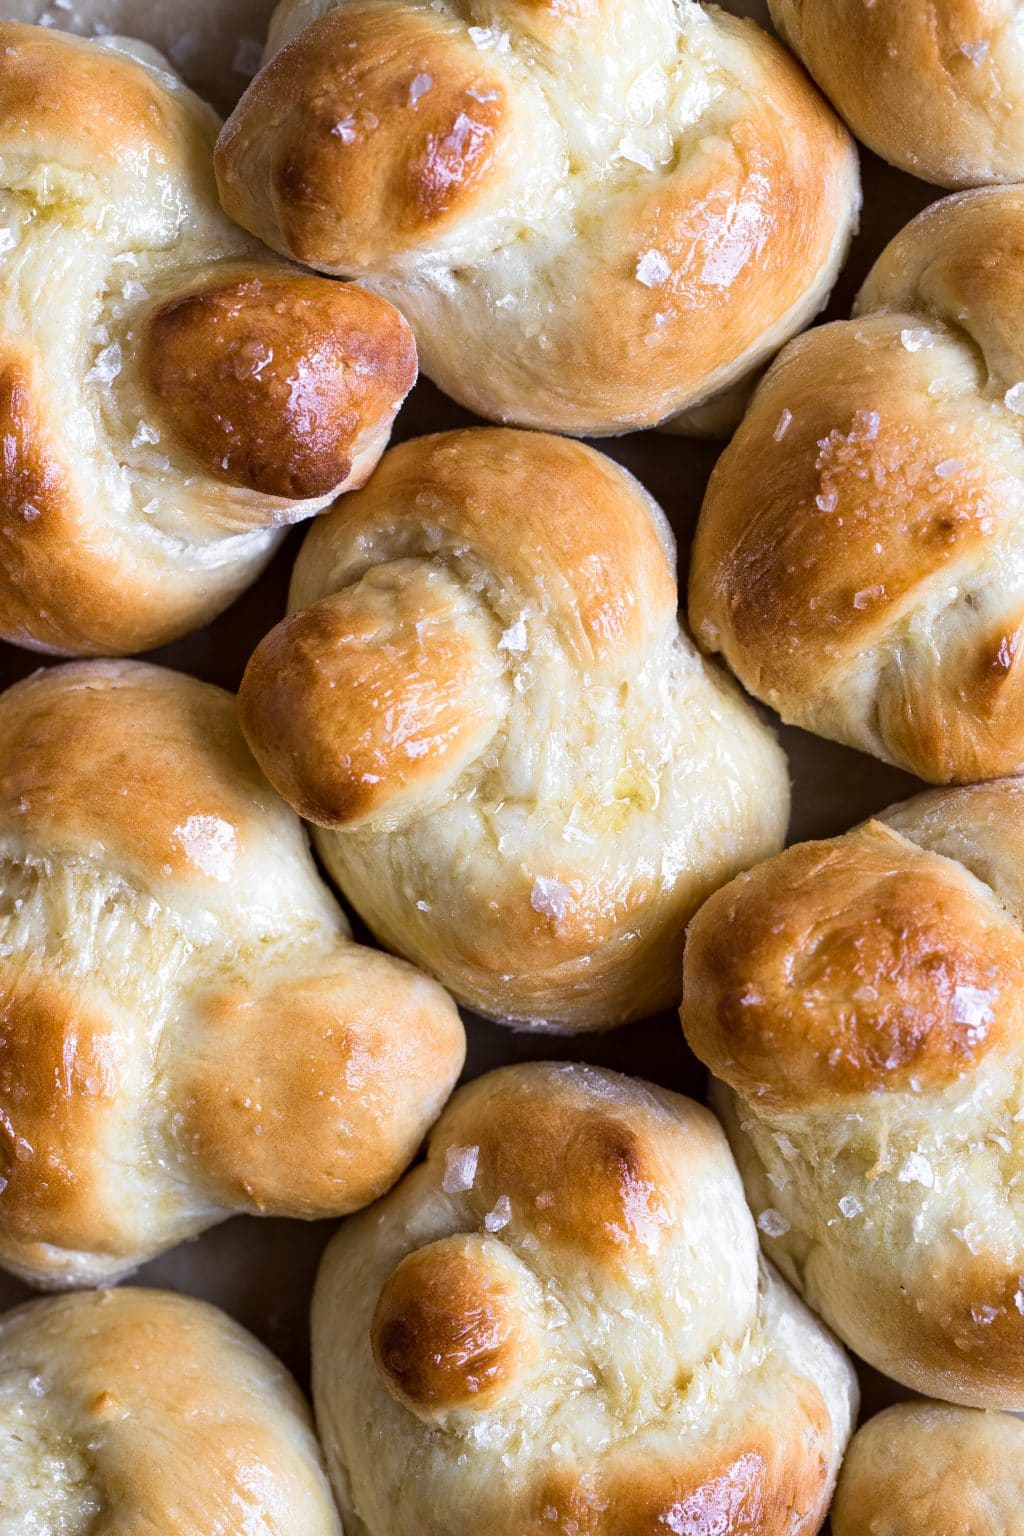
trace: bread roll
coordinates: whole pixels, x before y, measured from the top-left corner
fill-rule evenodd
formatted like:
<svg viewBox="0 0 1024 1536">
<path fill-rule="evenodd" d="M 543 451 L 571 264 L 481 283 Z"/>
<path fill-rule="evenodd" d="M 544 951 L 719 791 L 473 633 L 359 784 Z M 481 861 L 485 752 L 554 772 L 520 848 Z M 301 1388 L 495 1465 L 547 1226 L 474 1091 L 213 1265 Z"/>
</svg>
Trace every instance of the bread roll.
<svg viewBox="0 0 1024 1536">
<path fill-rule="evenodd" d="M 1009 1415 L 921 1401 L 900 1404 L 879 1414 L 862 1427 L 851 1442 L 840 1478 L 831 1517 L 832 1536 L 1017 1536 L 1024 1513 L 1024 1423 Z"/>
<path fill-rule="evenodd" d="M 919 1392 L 969 1406 L 1024 1410 L 1024 781 L 1007 780 L 976 787 L 925 793 L 842 837 L 794 847 L 718 892 L 692 921 L 686 951 L 682 1022 L 691 1047 L 718 1079 L 712 1098 L 723 1117 L 770 1257 L 847 1344 L 876 1368 Z"/>
<path fill-rule="evenodd" d="M 218 208 L 210 161 L 218 120 L 147 47 L 122 41 L 89 42 L 39 27 L 0 22 L 0 439 L 0 639 L 59 654 L 124 653 L 155 647 L 211 619 L 256 577 L 293 523 L 309 517 L 349 486 L 363 483 L 386 444 L 395 412 L 416 377 L 412 333 L 390 304 L 363 290 L 318 279 L 278 263 L 228 221 Z"/>
<path fill-rule="evenodd" d="M 289 1374 L 257 1340 L 212 1305 L 160 1291 L 128 1289 L 34 1301 L 0 1317 L 0 1527 L 7 1536 L 230 1536 L 342 1536 L 308 1409 Z"/>
<path fill-rule="evenodd" d="M 678 626 L 673 540 L 661 510 L 633 478 L 596 451 L 562 439 L 498 429 L 475 429 L 408 441 L 388 453 L 369 485 L 317 525 L 297 559 L 287 619 L 258 646 L 239 693 L 242 725 L 257 759 L 278 791 L 309 821 L 327 870 L 383 943 L 438 976 L 461 1001 L 490 1016 L 541 1027 L 587 1029 L 644 1017 L 679 1001 L 680 934 L 699 902 L 733 873 L 782 846 L 789 807 L 785 762 L 775 741 L 724 676 L 703 662 Z"/>
<path fill-rule="evenodd" d="M 43 672 L 0 695 L 0 1263 L 31 1283 L 48 1286 L 97 1284 L 121 1276 L 149 1257 L 239 1211 L 310 1218 L 341 1214 L 380 1196 L 407 1164 L 448 1096 L 462 1066 L 465 1039 L 455 1009 L 440 988 L 405 965 L 351 942 L 346 921 L 316 872 L 300 824 L 263 779 L 241 740 L 231 696 L 204 683 L 138 663 L 93 662 Z"/>
<path fill-rule="evenodd" d="M 690 592 L 690 619 L 701 645 L 722 653 L 744 685 L 794 724 L 883 758 L 933 782 L 970 782 L 1024 771 L 1024 672 L 1020 663 L 1024 625 L 1024 333 L 1018 319 L 1024 287 L 1024 187 L 969 192 L 935 203 L 909 225 L 880 256 L 859 297 L 853 321 L 823 326 L 788 346 L 757 390 L 747 416 L 711 478 L 694 545 Z"/>
<path fill-rule="evenodd" d="M 1024 179 L 1024 44 L 1016 0 L 855 0 L 770 0 L 770 9 L 777 28 L 860 139 L 882 157 L 911 174 L 950 188 Z"/>
<path fill-rule="evenodd" d="M 162 52 L 192 88 L 220 109 L 229 110 L 261 64 L 266 32 L 276 0 L 148 0 L 0 0 L 1 19 L 44 25 L 87 37 L 118 36 L 141 40 Z"/>
<path fill-rule="evenodd" d="M 654 425 L 712 401 L 758 367 L 822 308 L 844 257 L 860 204 L 853 142 L 784 50 L 755 24 L 685 0 L 485 0 L 471 9 L 448 0 L 282 0 L 271 23 L 267 66 L 249 89 L 220 136 L 216 167 L 226 212 L 276 250 L 325 272 L 357 278 L 396 304 L 413 324 L 426 373 L 458 402 L 495 421 L 580 435 L 617 433 Z"/>
<path fill-rule="evenodd" d="M 538 1064 L 501 1069 L 461 1089 L 432 1134 L 428 1158 L 380 1206 L 344 1224 L 323 1258 L 313 1308 L 314 1399 L 328 1466 L 347 1530 L 370 1536 L 537 1536 L 572 1531 L 588 1536 L 671 1531 L 737 1536 L 810 1536 L 819 1529 L 856 1410 L 857 1382 L 842 1351 L 771 1270 L 758 1264 L 756 1234 L 725 1139 L 711 1113 L 693 1102 L 630 1078 L 581 1066 Z"/>
</svg>

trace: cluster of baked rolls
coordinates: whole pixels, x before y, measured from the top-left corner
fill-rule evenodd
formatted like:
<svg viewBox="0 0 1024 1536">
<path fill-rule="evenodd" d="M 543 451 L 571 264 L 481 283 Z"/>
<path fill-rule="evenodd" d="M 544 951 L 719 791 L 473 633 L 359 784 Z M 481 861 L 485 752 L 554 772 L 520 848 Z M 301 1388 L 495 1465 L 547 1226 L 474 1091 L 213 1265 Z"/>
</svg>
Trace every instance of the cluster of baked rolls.
<svg viewBox="0 0 1024 1536">
<path fill-rule="evenodd" d="M 657 1536 L 955 1536 L 1021 1536 L 1024 1524 L 1024 994 L 1024 183 L 1024 36 L 1010 0 L 769 0 L 777 37 L 748 14 L 686 0 L 0 0 L 0 644 L 66 658 L 0 691 L 0 1265 L 15 1284 L 61 1292 L 0 1314 L 0 1536 Z M 204 1301 L 118 1281 L 237 1214 L 345 1219 L 323 1255 L 310 1318 L 314 1415 L 282 1363 L 236 1322 Z M 938 785 L 835 837 L 789 845 L 790 767 L 763 704 L 791 723 Z M 949 189 L 878 254 L 850 318 L 811 328 L 843 268 L 862 204 L 857 145 L 847 128 L 892 163 Z M 734 433 L 710 476 L 689 559 L 688 624 L 679 619 L 676 531 L 649 490 L 611 455 L 577 440 L 662 426 L 663 485 L 694 479 L 680 436 Z M 302 521 L 285 614 L 255 593 L 256 634 L 222 623 L 246 647 L 238 694 L 137 656 L 201 630 L 252 585 Z M 709 1107 L 656 1084 L 628 1026 L 619 1037 L 627 1075 L 585 1063 L 522 1062 L 543 1030 L 586 1035 L 680 1009 L 669 1056 L 710 1069 Z M 483 425 L 434 409 L 441 431 L 391 433 L 419 367 Z M 852 1352 L 914 1398 L 866 1419 Z"/>
</svg>

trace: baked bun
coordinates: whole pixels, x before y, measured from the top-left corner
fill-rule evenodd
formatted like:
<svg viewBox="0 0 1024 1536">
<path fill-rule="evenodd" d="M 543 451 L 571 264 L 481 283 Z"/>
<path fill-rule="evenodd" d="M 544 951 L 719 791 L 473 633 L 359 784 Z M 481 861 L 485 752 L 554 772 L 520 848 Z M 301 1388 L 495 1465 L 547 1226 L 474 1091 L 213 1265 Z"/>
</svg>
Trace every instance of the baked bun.
<svg viewBox="0 0 1024 1536">
<path fill-rule="evenodd" d="M 447 393 L 485 418 L 574 434 L 607 434 L 647 427 L 703 404 L 755 369 L 821 309 L 842 263 L 859 209 L 858 168 L 852 140 L 793 60 L 755 24 L 680 0 L 483 0 L 472 7 L 442 0 L 281 0 L 271 24 L 267 64 L 228 121 L 218 145 L 217 172 L 225 210 L 274 249 L 325 272 L 356 277 L 397 304 L 414 326 L 425 370 Z"/>
<path fill-rule="evenodd" d="M 721 1082 L 713 1089 L 771 1257 L 838 1334 L 869 1363 L 917 1391 L 966 1405 L 1024 1410 L 1024 856 L 1024 781 L 1009 781 L 921 795 L 840 838 L 795 846 L 716 893 L 691 923 L 686 951 L 682 1019 L 688 1043 Z"/>
<path fill-rule="evenodd" d="M 700 643 L 723 654 L 744 685 L 796 725 L 866 751 L 935 782 L 968 782 L 1024 771 L 1024 593 L 1017 575 L 1024 532 L 1024 331 L 1018 321 L 1024 292 L 1024 191 L 1023 187 L 970 192 L 935 203 L 907 227 L 882 254 L 859 297 L 853 322 L 823 326 L 788 346 L 758 389 L 746 418 L 711 478 L 694 545 L 690 593 L 690 618 Z"/>
<path fill-rule="evenodd" d="M 459 999 L 489 1016 L 568 1029 L 602 1027 L 652 1014 L 679 1001 L 679 935 L 703 898 L 738 870 L 781 848 L 787 823 L 788 783 L 782 751 L 728 679 L 703 661 L 678 626 L 673 539 L 660 508 L 631 476 L 594 450 L 558 437 L 479 428 L 422 438 L 390 450 L 368 486 L 315 526 L 296 562 L 288 618 L 260 643 L 239 693 L 242 727 L 269 780 L 315 827 L 316 846 L 331 875 L 383 943 L 440 977 Z"/>
<path fill-rule="evenodd" d="M 775 25 L 859 138 L 885 159 L 911 174 L 949 188 L 1024 179 L 1024 48 L 1016 0 L 862 0 L 768 0 Z"/>
<path fill-rule="evenodd" d="M 276 0 L 131 0 L 0 0 L 0 18 L 40 24 L 84 36 L 117 36 L 138 39 L 160 50 L 194 91 L 228 111 L 261 65 L 264 41 Z"/>
<path fill-rule="evenodd" d="M 405 1168 L 453 1087 L 462 1065 L 465 1039 L 455 1009 L 441 989 L 403 964 L 352 942 L 343 916 L 316 873 L 300 824 L 260 775 L 238 731 L 231 696 L 204 683 L 138 663 L 93 662 L 41 673 L 0 696 L 0 1262 L 32 1284 L 63 1286 L 111 1281 L 162 1250 L 237 1211 L 312 1218 L 341 1214 L 380 1196 Z"/>
<path fill-rule="evenodd" d="M 853 1437 L 840 1478 L 831 1517 L 832 1536 L 1016 1536 L 1024 1509 L 1024 1423 L 1010 1415 L 922 1401 L 897 1405 L 874 1417 Z"/>
<path fill-rule="evenodd" d="M 3 1530 L 17 1536 L 114 1536 L 224 1536 L 245 1531 L 267 1536 L 342 1536 L 307 1406 L 287 1371 L 257 1340 L 215 1307 L 161 1291 L 128 1289 L 34 1301 L 0 1317 L 0 1520 Z"/>
<path fill-rule="evenodd" d="M 88 42 L 44 28 L 0 22 L 0 439 L 0 639 L 57 653 L 123 653 L 151 648 L 204 623 L 229 603 L 262 569 L 291 523 L 308 517 L 369 474 L 387 441 L 396 409 L 415 378 L 415 347 L 406 322 L 378 296 L 285 268 L 240 232 L 219 211 L 209 162 L 219 120 L 141 44 Z"/>
<path fill-rule="evenodd" d="M 431 1136 L 429 1155 L 380 1206 L 344 1224 L 324 1256 L 313 1304 L 313 1375 L 318 1424 L 346 1528 L 373 1536 L 543 1536 L 570 1531 L 587 1536 L 663 1531 L 799 1536 L 818 1531 L 857 1406 L 856 1379 L 841 1349 L 768 1267 L 759 1265 L 756 1233 L 721 1129 L 708 1111 L 687 1099 L 629 1078 L 583 1066 L 535 1064 L 501 1069 L 460 1090 Z"/>
</svg>

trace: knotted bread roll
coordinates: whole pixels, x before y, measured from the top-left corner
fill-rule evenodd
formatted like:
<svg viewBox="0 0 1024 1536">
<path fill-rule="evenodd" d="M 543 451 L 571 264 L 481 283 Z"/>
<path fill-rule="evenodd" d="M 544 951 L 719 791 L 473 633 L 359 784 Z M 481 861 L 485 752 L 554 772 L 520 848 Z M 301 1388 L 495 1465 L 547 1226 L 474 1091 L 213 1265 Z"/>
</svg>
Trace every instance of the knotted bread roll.
<svg viewBox="0 0 1024 1536">
<path fill-rule="evenodd" d="M 261 65 L 264 41 L 275 0 L 121 0 L 0 0 L 1 19 L 44 25 L 85 36 L 114 36 L 136 39 L 149 44 L 163 53 L 192 88 L 217 106 L 229 110 Z"/>
<path fill-rule="evenodd" d="M 64 653 L 135 651 L 152 647 L 207 621 L 253 580 L 284 536 L 285 525 L 310 516 L 346 487 L 363 483 L 387 442 L 394 414 L 416 375 L 412 334 L 393 308 L 371 293 L 306 275 L 273 260 L 220 213 L 209 161 L 219 120 L 146 49 L 126 42 L 92 43 L 39 27 L 2 23 L 0 27 L 0 497 L 0 636 L 20 645 Z"/>
<path fill-rule="evenodd" d="M 34 1301 L 0 1317 L 0 1527 L 7 1536 L 226 1536 L 342 1536 L 307 1406 L 288 1373 L 256 1339 L 220 1311 L 204 1303 L 159 1291 L 128 1289 Z"/>
<path fill-rule="evenodd" d="M 1024 1511 L 1024 1422 L 1006 1414 L 921 1401 L 897 1405 L 879 1414 L 862 1427 L 851 1442 L 839 1481 L 831 1518 L 832 1536 L 1017 1536 Z"/>
<path fill-rule="evenodd" d="M 968 782 L 1024 771 L 1024 583 L 1024 323 L 1024 187 L 964 193 L 935 204 L 910 224 L 881 255 L 859 297 L 854 320 L 822 327 L 791 344 L 773 366 L 712 477 L 694 545 L 690 593 L 690 618 L 700 643 L 723 654 L 744 685 L 794 723 L 892 762 L 930 781 Z"/>
<path fill-rule="evenodd" d="M 499 429 L 475 429 L 414 440 L 389 451 L 369 485 L 316 525 L 297 559 L 290 600 L 292 614 L 260 644 L 243 679 L 239 711 L 249 743 L 271 782 L 315 827 L 316 845 L 330 873 L 382 942 L 437 975 L 460 999 L 490 1016 L 569 1029 L 606 1026 L 655 1013 L 679 1000 L 679 935 L 702 899 L 739 869 L 781 848 L 787 822 L 788 790 L 784 756 L 728 679 L 703 661 L 678 626 L 673 540 L 662 512 L 638 483 L 604 455 L 563 439 Z"/>
<path fill-rule="evenodd" d="M 689 927 L 684 979 L 683 1027 L 691 1047 L 720 1081 L 714 1092 L 771 1257 L 840 1336 L 871 1364 L 918 1391 L 966 1405 L 1024 1409 L 1024 781 L 1007 781 L 922 795 L 838 839 L 795 846 L 714 895 Z"/>
<path fill-rule="evenodd" d="M 812 0 L 768 0 L 776 26 L 859 138 L 890 162 L 919 177 L 951 188 L 1024 178 L 1024 45 L 1018 0 Z"/>
<path fill-rule="evenodd" d="M 440 988 L 405 965 L 351 942 L 345 919 L 316 873 L 300 824 L 261 777 L 238 731 L 231 696 L 206 684 L 138 663 L 94 662 L 41 673 L 0 696 L 0 1262 L 33 1284 L 91 1284 L 121 1276 L 152 1255 L 238 1211 L 316 1218 L 349 1211 L 381 1195 L 405 1167 L 451 1091 L 462 1065 L 465 1038 L 455 1010 Z"/>
<path fill-rule="evenodd" d="M 267 65 L 245 95 L 219 139 L 217 169 L 225 210 L 275 249 L 325 272 L 357 277 L 396 303 L 414 326 L 426 372 L 453 398 L 494 420 L 590 436 L 650 426 L 711 400 L 749 374 L 821 309 L 843 260 L 860 203 L 853 143 L 788 54 L 756 25 L 683 0 L 281 0 L 271 24 Z"/>
<path fill-rule="evenodd" d="M 500 1069 L 459 1091 L 432 1135 L 428 1156 L 380 1206 L 344 1224 L 325 1254 L 312 1307 L 314 1396 L 328 1467 L 347 1529 L 373 1536 L 539 1536 L 714 1531 L 715 1536 L 807 1536 L 818 1531 L 857 1407 L 856 1379 L 841 1349 L 758 1256 L 756 1231 L 721 1129 L 708 1111 L 686 1099 L 629 1078 L 583 1066 L 536 1064 Z"/>
</svg>

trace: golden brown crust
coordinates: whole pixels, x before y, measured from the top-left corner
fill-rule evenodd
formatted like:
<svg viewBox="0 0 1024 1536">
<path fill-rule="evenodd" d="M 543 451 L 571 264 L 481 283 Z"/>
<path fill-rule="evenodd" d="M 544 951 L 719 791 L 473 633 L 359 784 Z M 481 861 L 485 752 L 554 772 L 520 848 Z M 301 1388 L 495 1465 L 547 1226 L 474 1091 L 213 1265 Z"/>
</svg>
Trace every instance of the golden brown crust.
<svg viewBox="0 0 1024 1536">
<path fill-rule="evenodd" d="M 169 165 L 180 157 L 182 142 L 196 137 L 195 109 L 187 93 L 170 94 L 153 73 L 129 57 L 76 41 L 50 29 L 0 21 L 0 141 L 9 155 L 23 154 L 31 160 L 58 151 L 72 170 L 89 174 L 134 171 L 141 145 L 158 165 Z M 216 131 L 216 118 L 206 111 L 201 119 L 207 132 Z"/>
<path fill-rule="evenodd" d="M 67 654 L 124 654 L 167 643 L 221 611 L 264 568 L 286 524 L 317 513 L 337 492 L 366 479 L 386 443 L 395 414 L 416 375 L 415 347 L 408 325 L 384 299 L 284 267 L 229 222 L 218 208 L 210 160 L 218 119 L 147 51 L 122 42 L 89 42 L 46 27 L 0 23 L 0 140 L 10 248 L 0 255 L 0 432 L 7 447 L 0 464 L 0 636 L 16 644 Z M 59 327 L 35 296 L 51 289 L 61 294 Z"/>
<path fill-rule="evenodd" d="M 440 1111 L 448 1084 L 437 1072 L 441 1062 L 453 1069 L 461 1058 L 461 1031 L 453 1011 L 438 1007 L 439 992 L 409 968 L 375 951 L 351 948 L 323 964 L 320 973 L 233 984 L 207 998 L 191 1034 L 188 1070 L 182 1075 L 179 1140 L 197 1160 L 206 1185 L 221 1205 L 309 1219 L 349 1213 L 381 1197 L 419 1150 L 426 1116 Z M 301 1106 L 319 1104 L 317 1115 L 301 1113 Z M 339 1092 L 341 1084 L 358 1084 L 358 1092 Z"/>
<path fill-rule="evenodd" d="M 496 1071 L 461 1088 L 430 1138 L 427 1159 L 374 1211 L 347 1222 L 325 1255 L 313 1304 L 313 1362 L 318 1418 L 345 1521 L 380 1536 L 419 1531 L 424 1536 L 535 1536 L 572 1530 L 587 1536 L 654 1536 L 662 1530 L 715 1531 L 716 1536 L 787 1536 L 822 1520 L 854 1406 L 853 1376 L 840 1352 L 771 1272 L 758 1272 L 755 1231 L 719 1126 L 704 1108 L 658 1088 L 586 1067 L 540 1063 Z"/>
<path fill-rule="evenodd" d="M 495 663 L 493 626 L 447 590 L 441 573 L 430 572 L 397 591 L 358 586 L 317 602 L 284 620 L 265 637 L 248 663 L 239 698 L 240 719 L 248 740 L 260 743 L 261 758 L 278 791 L 305 818 L 325 827 L 352 827 L 416 798 L 442 773 L 452 779 L 478 756 L 501 719 L 500 669 Z"/>
<path fill-rule="evenodd" d="M 105 1253 L 115 1259 L 131 1253 L 134 1236 L 130 1216 L 123 1226 L 102 1197 L 108 1139 L 117 1131 L 117 1087 L 133 1048 L 130 1029 L 113 1030 L 100 1000 L 84 995 L 77 1001 L 52 981 L 30 974 L 21 979 L 0 979 L 0 1208 L 3 1214 L 5 1255 L 22 1267 L 46 1264 L 44 1233 L 57 1234 L 68 1249 Z"/>
<path fill-rule="evenodd" d="M 413 248 L 449 230 L 501 172 L 502 151 L 514 124 L 500 81 L 471 42 L 437 26 L 429 15 L 378 3 L 334 10 L 316 22 L 273 59 L 250 90 L 251 107 L 278 127 L 269 169 L 271 198 L 281 234 L 273 244 L 299 260 L 324 269 L 353 270 L 387 258 L 395 249 Z M 244 118 L 233 116 L 220 139 L 215 160 L 226 208 L 236 217 L 250 205 L 233 157 L 244 152 Z M 419 97 L 412 83 L 421 77 L 431 83 Z"/>
<path fill-rule="evenodd" d="M 1020 782 L 1003 782 L 922 795 L 838 839 L 793 847 L 716 894 L 691 923 L 685 958 L 682 1018 L 688 1042 L 719 1080 L 712 1095 L 730 1137 L 768 1253 L 846 1343 L 873 1366 L 918 1391 L 978 1407 L 1015 1408 L 1024 1400 L 1024 1239 L 1018 1203 L 1024 1124 L 1024 907 L 1020 875 L 1024 828 Z"/>
<path fill-rule="evenodd" d="M 993 181 L 1018 181 L 1024 172 L 1024 139 L 1019 126 L 1020 104 L 1024 89 L 1024 56 L 1016 30 L 1017 12 L 1010 0 L 874 0 L 768 0 L 775 25 L 861 140 L 883 157 L 912 174 L 947 187 L 971 186 Z"/>
<path fill-rule="evenodd" d="M 400 962 L 351 943 L 343 917 L 316 875 L 300 824 L 263 779 L 244 746 L 230 694 L 139 663 L 80 663 L 38 674 L 0 696 L 0 1261 L 37 1284 L 86 1284 L 119 1277 L 152 1255 L 238 1209 L 310 1218 L 348 1212 L 381 1195 L 413 1156 L 461 1070 L 466 1042 L 455 1008 L 436 985 Z"/>
<path fill-rule="evenodd" d="M 623 1454 L 601 1477 L 586 1469 L 553 1473 L 540 1487 L 528 1536 L 552 1536 L 568 1527 L 584 1536 L 662 1536 L 662 1531 L 712 1531 L 723 1536 L 789 1536 L 799 1516 L 811 1531 L 823 1517 L 829 1500 L 823 1474 L 833 1451 L 832 1424 L 827 1404 L 813 1384 L 805 1382 L 793 1393 L 791 1435 L 781 1439 L 774 1424 L 765 1419 L 757 1436 L 738 1437 L 746 1443 L 719 1449 L 712 1434 L 699 1459 L 650 1459 L 638 1466 L 636 1458 Z"/>
<path fill-rule="evenodd" d="M 75 665 L 36 674 L 0 695 L 0 822 L 8 829 L 30 828 L 33 840 L 85 851 L 105 847 L 122 867 L 187 884 L 222 884 L 210 862 L 198 859 L 182 829 L 206 816 L 231 828 L 236 860 L 287 820 L 246 747 L 227 694 L 169 671 L 139 664 L 98 663 Z"/>
<path fill-rule="evenodd" d="M 1024 1503 L 1024 1426 L 1009 1414 L 960 1408 L 937 1402 L 916 1401 L 891 1407 L 868 1421 L 851 1442 L 838 1484 L 831 1519 L 834 1536 L 1000 1536 L 1013 1531 Z"/>
<path fill-rule="evenodd" d="M 448 1411 L 470 1407 L 481 1410 L 506 1393 L 526 1365 L 532 1341 L 525 1339 L 523 1309 L 500 1243 L 484 1238 L 454 1236 L 409 1253 L 389 1278 L 378 1297 L 371 1326 L 374 1357 L 386 1384 L 398 1401 L 429 1422 L 442 1419 Z"/>
<path fill-rule="evenodd" d="M 450 394 L 491 420 L 578 434 L 611 433 L 654 424 L 716 395 L 752 371 L 821 307 L 841 260 L 859 197 L 851 142 L 783 49 L 751 24 L 666 0 L 619 3 L 502 3 L 477 19 L 454 7 L 348 0 L 343 4 L 281 6 L 270 40 L 276 54 L 250 88 L 221 134 L 215 160 L 223 205 L 233 217 L 277 250 L 322 270 L 365 280 L 399 304 L 415 327 L 426 371 Z M 697 122 L 690 106 L 703 90 Z"/>
<path fill-rule="evenodd" d="M 787 1110 L 809 1109 L 864 1094 L 936 1089 L 955 1082 L 992 1052 L 1003 1051 L 1016 1035 L 1024 977 L 1024 937 L 981 883 L 949 860 L 925 853 L 877 822 L 837 840 L 795 846 L 714 894 L 690 925 L 685 956 L 683 1022 L 689 1044 L 712 1071 L 744 1097 Z M 956 1006 L 962 988 L 989 999 L 984 1026 Z"/>
<path fill-rule="evenodd" d="M 788 785 L 774 744 L 719 672 L 705 667 L 678 625 L 672 537 L 662 513 L 640 485 L 611 460 L 580 444 L 542 434 L 479 427 L 416 439 L 388 451 L 369 483 L 312 528 L 295 565 L 288 617 L 260 643 L 245 673 L 238 700 L 244 733 L 265 774 L 290 804 L 317 825 L 318 848 L 332 875 L 383 944 L 437 974 L 468 1006 L 498 1016 L 592 1028 L 651 1014 L 679 995 L 679 933 L 698 904 L 723 878 L 782 842 Z"/>
<path fill-rule="evenodd" d="M 210 473 L 263 494 L 293 501 L 327 497 L 340 486 L 362 484 L 370 466 L 353 478 L 356 454 L 368 420 L 388 419 L 416 380 L 416 355 L 411 330 L 392 307 L 365 290 L 280 271 L 256 269 L 247 275 L 221 274 L 175 296 L 149 315 L 143 362 L 146 384 L 164 419 Z"/>
<path fill-rule="evenodd" d="M 0 1322 L 0 1430 L 6 1449 L 0 1472 L 0 1505 L 11 1528 L 80 1531 L 97 1528 L 161 1536 L 245 1529 L 278 1536 L 302 1530 L 303 1536 L 341 1536 L 307 1406 L 288 1373 L 253 1337 L 217 1309 L 196 1300 L 153 1290 L 126 1289 L 34 1302 L 7 1313 Z"/>
<path fill-rule="evenodd" d="M 965 782 L 1017 773 L 1024 765 L 1019 656 L 1024 614 L 1015 582 L 1024 455 L 1014 391 L 1024 372 L 1016 331 L 1024 231 L 1024 201 L 1018 189 L 993 189 L 944 200 L 909 225 L 881 257 L 860 296 L 855 320 L 819 328 L 787 347 L 755 394 L 746 418 L 711 478 L 694 545 L 689 610 L 697 638 L 710 650 L 720 650 L 741 680 L 789 721 L 872 753 L 935 782 Z"/>
</svg>

